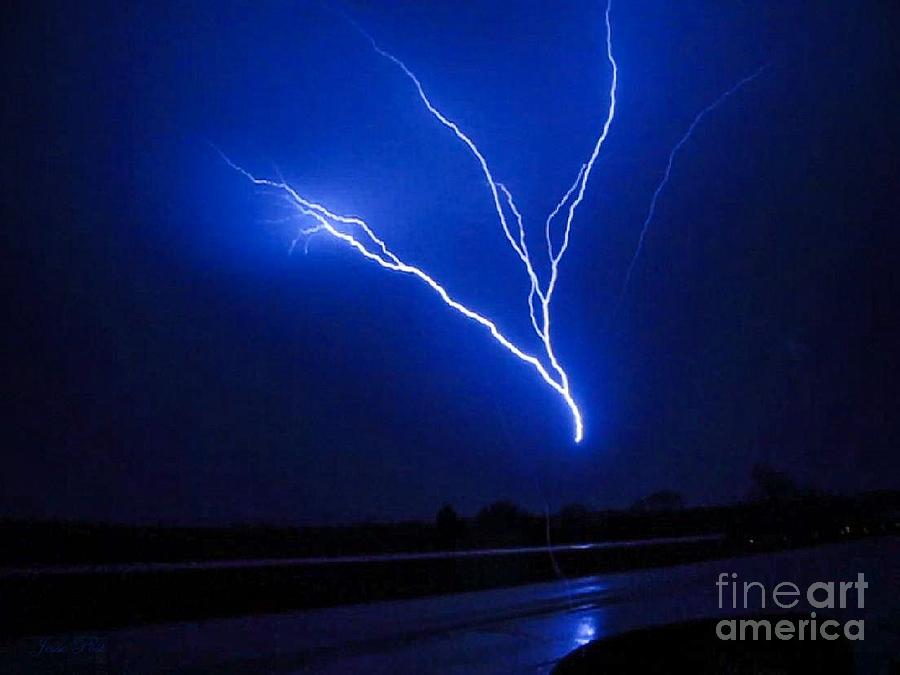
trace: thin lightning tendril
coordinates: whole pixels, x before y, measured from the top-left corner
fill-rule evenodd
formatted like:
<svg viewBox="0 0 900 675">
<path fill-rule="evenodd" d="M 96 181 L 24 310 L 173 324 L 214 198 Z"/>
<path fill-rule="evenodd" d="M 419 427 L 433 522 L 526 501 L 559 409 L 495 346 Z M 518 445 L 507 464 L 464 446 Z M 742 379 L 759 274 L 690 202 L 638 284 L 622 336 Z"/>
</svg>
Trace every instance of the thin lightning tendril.
<svg viewBox="0 0 900 675">
<path fill-rule="evenodd" d="M 700 111 L 694 118 L 685 133 L 672 149 L 669 155 L 664 173 L 652 196 L 646 217 L 643 223 L 635 250 L 631 258 L 612 316 L 616 316 L 623 301 L 634 270 L 643 248 L 650 224 L 654 216 L 658 200 L 669 180 L 675 159 L 684 146 L 692 136 L 696 128 L 705 117 L 720 106 L 730 97 L 747 84 L 754 80 L 772 65 L 767 63 L 738 81 L 711 103 Z"/>
</svg>

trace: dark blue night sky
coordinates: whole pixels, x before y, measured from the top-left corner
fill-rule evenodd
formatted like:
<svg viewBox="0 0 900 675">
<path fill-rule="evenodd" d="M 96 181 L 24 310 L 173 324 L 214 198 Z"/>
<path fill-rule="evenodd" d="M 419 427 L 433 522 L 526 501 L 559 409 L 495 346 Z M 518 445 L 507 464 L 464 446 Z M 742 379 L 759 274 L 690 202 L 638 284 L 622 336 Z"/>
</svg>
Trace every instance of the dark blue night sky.
<svg viewBox="0 0 900 675">
<path fill-rule="evenodd" d="M 587 441 L 573 446 L 568 411 L 535 374 L 414 281 L 382 270 L 322 236 L 289 256 L 297 225 L 282 200 L 255 187 L 223 163 L 210 142 L 257 175 L 283 176 L 336 210 L 364 216 L 401 256 L 429 270 L 460 298 L 493 318 L 514 338 L 528 341 L 527 280 L 501 235 L 479 168 L 458 142 L 423 109 L 407 79 L 374 51 L 341 15 L 346 11 L 418 74 L 436 103 L 478 141 L 498 177 L 515 192 L 534 235 L 589 153 L 604 118 L 608 87 L 602 2 L 256 3 L 21 3 L 5 24 L 3 210 L 8 312 L 3 333 L 6 389 L 0 515 L 152 522 L 330 522 L 428 517 L 445 501 L 467 514 L 501 497 L 538 509 L 544 501 L 619 507 L 660 488 L 676 488 L 693 504 L 743 498 L 754 463 L 767 461 L 804 485 L 841 492 L 898 486 L 897 165 L 898 10 L 885 3 L 619 2 L 612 7 L 613 46 L 620 68 L 619 109 L 577 217 L 555 304 L 555 342 L 585 416 Z M 766 61 L 773 66 L 704 120 L 677 160 L 623 305 L 613 321 L 613 309 L 650 199 L 670 151 L 698 111 Z"/>
</svg>

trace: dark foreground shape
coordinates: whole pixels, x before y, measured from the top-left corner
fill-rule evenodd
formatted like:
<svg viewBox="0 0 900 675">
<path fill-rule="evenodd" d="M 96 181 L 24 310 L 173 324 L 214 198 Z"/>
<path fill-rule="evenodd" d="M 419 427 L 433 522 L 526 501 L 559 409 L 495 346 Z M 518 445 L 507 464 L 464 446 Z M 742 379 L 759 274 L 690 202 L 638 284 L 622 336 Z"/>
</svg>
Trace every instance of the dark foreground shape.
<svg viewBox="0 0 900 675">
<path fill-rule="evenodd" d="M 552 672 L 557 675 L 569 675 L 585 673 L 658 673 L 668 675 L 672 673 L 749 675 L 759 673 L 775 675 L 813 674 L 848 675 L 854 673 L 852 643 L 843 637 L 832 642 L 820 639 L 799 641 L 795 637 L 789 641 L 774 639 L 723 641 L 716 636 L 717 618 L 638 630 L 587 644 L 565 657 Z M 768 619 L 774 624 L 777 620 L 805 618 L 782 616 L 749 616 L 755 620 Z"/>
</svg>

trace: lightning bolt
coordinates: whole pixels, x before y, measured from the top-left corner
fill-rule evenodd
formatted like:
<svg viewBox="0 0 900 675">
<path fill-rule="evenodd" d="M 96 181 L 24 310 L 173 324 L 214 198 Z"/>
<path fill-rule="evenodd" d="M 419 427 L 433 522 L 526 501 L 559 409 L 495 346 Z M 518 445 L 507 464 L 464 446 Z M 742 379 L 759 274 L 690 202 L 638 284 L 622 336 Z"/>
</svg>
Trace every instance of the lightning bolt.
<svg viewBox="0 0 900 675">
<path fill-rule="evenodd" d="M 229 165 L 257 185 L 273 188 L 285 196 L 294 209 L 312 223 L 299 231 L 294 247 L 301 238 L 324 233 L 345 244 L 361 256 L 387 270 L 414 277 L 430 288 L 445 305 L 485 329 L 500 346 L 527 365 L 563 400 L 572 417 L 575 443 L 584 438 L 583 416 L 573 396 L 568 375 L 556 355 L 551 336 L 551 305 L 558 283 L 560 265 L 569 247 L 576 212 L 584 198 L 590 176 L 607 137 L 616 112 L 616 96 L 618 84 L 618 66 L 613 54 L 610 16 L 611 4 L 609 0 L 604 13 L 605 31 L 605 55 L 611 70 L 608 107 L 598 136 L 587 159 L 580 167 L 574 180 L 545 220 L 543 238 L 549 266 L 545 284 L 541 282 L 528 245 L 524 218 L 509 189 L 495 178 L 487 160 L 470 135 L 433 104 L 420 80 L 404 62 L 378 45 L 376 41 L 349 17 L 349 21 L 370 43 L 374 51 L 399 69 L 412 84 L 426 110 L 442 125 L 456 136 L 476 162 L 485 181 L 498 223 L 509 246 L 522 265 L 529 283 L 527 304 L 530 322 L 541 348 L 538 356 L 510 340 L 493 320 L 459 301 L 437 280 L 421 268 L 405 261 L 396 255 L 365 220 L 356 216 L 338 214 L 327 207 L 302 195 L 283 179 L 258 178 L 219 152 Z M 664 177 L 653 196 L 649 213 L 644 223 L 637 249 L 628 269 L 623 294 L 640 251 L 660 193 L 668 180 L 674 158 L 703 117 L 739 88 L 760 74 L 761 69 L 737 84 L 697 115 L 688 131 L 671 152 Z M 565 217 L 560 234 L 554 231 L 554 222 Z"/>
<path fill-rule="evenodd" d="M 544 236 L 550 263 L 550 272 L 546 284 L 541 283 L 528 247 L 523 217 L 507 187 L 496 180 L 485 157 L 471 137 L 432 103 L 419 79 L 403 61 L 381 48 L 371 36 L 351 20 L 354 27 L 368 39 L 374 51 L 398 67 L 411 82 L 427 111 L 459 139 L 477 162 L 485 179 L 499 224 L 509 245 L 524 267 L 530 286 L 527 300 L 531 324 L 545 353 L 539 358 L 517 345 L 502 332 L 495 322 L 454 298 L 443 285 L 421 268 L 401 260 L 362 218 L 338 214 L 303 196 L 285 181 L 257 177 L 233 162 L 219 150 L 227 164 L 257 185 L 271 187 L 283 193 L 300 214 L 315 222 L 301 231 L 300 236 L 325 233 L 342 242 L 362 256 L 385 269 L 415 277 L 432 289 L 447 306 L 486 329 L 498 344 L 533 369 L 546 384 L 561 397 L 572 415 L 575 443 L 581 442 L 584 435 L 583 416 L 572 394 L 568 375 L 557 358 L 551 339 L 551 301 L 558 279 L 559 265 L 569 245 L 571 229 L 576 209 L 583 199 L 590 173 L 608 133 L 615 113 L 616 91 L 618 79 L 617 65 L 612 52 L 609 2 L 605 10 L 606 55 L 612 69 L 608 112 L 588 161 L 582 165 L 575 180 L 546 220 Z M 553 219 L 568 206 L 561 246 L 554 248 L 552 228 Z M 507 208 L 515 220 L 515 233 L 507 217 Z"/>
<path fill-rule="evenodd" d="M 616 316 L 624 299 L 629 284 L 637 262 L 643 249 L 646 236 L 655 213 L 658 200 L 670 178 L 675 158 L 693 135 L 695 130 L 704 118 L 719 107 L 729 98 L 739 90 L 762 74 L 772 64 L 766 64 L 738 81 L 711 103 L 698 112 L 685 132 L 672 149 L 668 157 L 664 173 L 651 198 L 647 213 L 641 229 L 636 247 L 629 264 L 624 279 L 612 316 Z"/>
<path fill-rule="evenodd" d="M 348 245 L 362 256 L 386 269 L 416 277 L 427 285 L 450 307 L 469 319 L 485 327 L 497 342 L 515 356 L 532 367 L 549 386 L 561 396 L 570 410 L 575 423 L 575 441 L 580 442 L 583 437 L 583 425 L 581 413 L 569 390 L 567 378 L 564 384 L 550 374 L 540 359 L 520 348 L 504 335 L 493 321 L 455 299 L 450 294 L 440 283 L 421 269 L 400 260 L 373 231 L 365 221 L 354 216 L 339 215 L 319 204 L 306 199 L 287 183 L 256 177 L 223 155 L 223 159 L 234 169 L 244 175 L 255 184 L 275 188 L 289 196 L 297 210 L 303 215 L 313 219 L 317 224 L 300 231 L 303 236 L 324 232 Z M 357 226 L 371 243 L 367 244 L 365 240 L 340 228 L 343 224 Z"/>
</svg>

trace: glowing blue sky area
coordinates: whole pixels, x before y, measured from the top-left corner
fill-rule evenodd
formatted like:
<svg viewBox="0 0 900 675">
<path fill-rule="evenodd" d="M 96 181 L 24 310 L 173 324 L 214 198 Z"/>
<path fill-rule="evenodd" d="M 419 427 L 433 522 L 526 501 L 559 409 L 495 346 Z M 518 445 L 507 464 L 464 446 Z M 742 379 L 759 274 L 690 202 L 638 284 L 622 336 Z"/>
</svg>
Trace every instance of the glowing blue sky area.
<svg viewBox="0 0 900 675">
<path fill-rule="evenodd" d="M 613 45 L 620 76 L 617 114 L 576 217 L 554 301 L 554 345 L 585 417 L 586 441 L 575 447 L 566 405 L 533 372 L 414 281 L 386 272 L 321 235 L 288 256 L 299 223 L 277 192 L 257 189 L 210 150 L 210 141 L 256 175 L 283 178 L 335 211 L 363 216 L 402 259 L 425 268 L 456 297 L 494 320 L 510 338 L 539 350 L 525 307 L 529 281 L 503 235 L 477 162 L 422 106 L 411 83 L 344 20 L 337 5 L 278 2 L 220 6 L 98 3 L 85 7 L 21 8 L 3 38 L 16 52 L 3 111 L 15 139 L 5 171 L 7 236 L 14 261 L 7 274 L 12 311 L 5 335 L 12 424 L 0 479 L 0 515 L 59 516 L 126 520 L 335 522 L 365 518 L 428 517 L 445 500 L 466 513 L 503 496 L 537 509 L 544 500 L 620 506 L 657 489 L 674 488 L 696 504 L 743 497 L 754 462 L 769 461 L 807 484 L 838 491 L 896 486 L 897 458 L 896 307 L 896 56 L 890 30 L 895 10 L 813 3 L 621 2 L 612 6 Z M 544 219 L 586 161 L 607 112 L 609 79 L 602 4 L 447 2 L 342 5 L 383 46 L 415 70 L 435 104 L 471 135 L 522 208 L 531 241 L 540 241 Z M 612 316 L 645 216 L 670 152 L 700 111 L 746 74 L 768 61 L 772 67 L 704 119 L 678 155 L 620 309 Z"/>
</svg>

